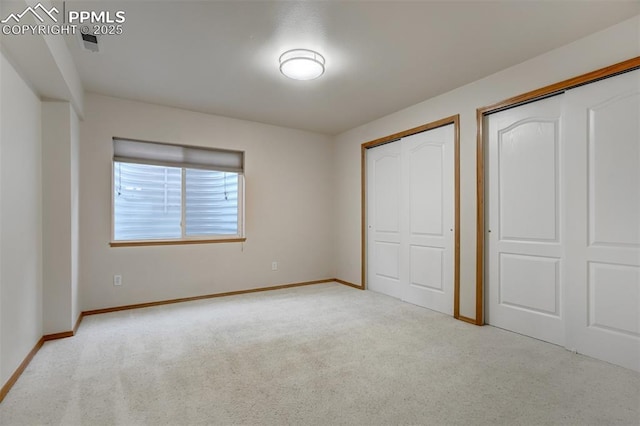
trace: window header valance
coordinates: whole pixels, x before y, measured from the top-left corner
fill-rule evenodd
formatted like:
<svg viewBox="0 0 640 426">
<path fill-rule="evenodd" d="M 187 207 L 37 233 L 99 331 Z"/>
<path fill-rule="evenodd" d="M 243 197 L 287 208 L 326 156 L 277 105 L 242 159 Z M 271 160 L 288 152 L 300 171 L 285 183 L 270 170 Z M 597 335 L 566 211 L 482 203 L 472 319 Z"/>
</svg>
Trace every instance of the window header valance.
<svg viewBox="0 0 640 426">
<path fill-rule="evenodd" d="M 240 173 L 244 172 L 244 152 L 211 148 L 193 147 L 159 143 L 138 141 L 118 138 L 113 138 L 114 155 L 113 160 L 121 162 L 189 168 L 204 169 Z"/>
</svg>

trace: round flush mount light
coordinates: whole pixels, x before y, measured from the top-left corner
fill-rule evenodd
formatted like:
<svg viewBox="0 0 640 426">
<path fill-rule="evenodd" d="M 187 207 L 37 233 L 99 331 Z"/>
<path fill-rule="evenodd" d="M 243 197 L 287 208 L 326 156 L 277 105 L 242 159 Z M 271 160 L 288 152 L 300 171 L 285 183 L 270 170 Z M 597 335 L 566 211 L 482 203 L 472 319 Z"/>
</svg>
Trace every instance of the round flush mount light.
<svg viewBox="0 0 640 426">
<path fill-rule="evenodd" d="M 280 69 L 282 74 L 289 78 L 297 80 L 312 80 L 321 76 L 325 70 L 325 59 L 320 53 L 307 49 L 293 49 L 285 52 L 279 57 Z"/>
</svg>

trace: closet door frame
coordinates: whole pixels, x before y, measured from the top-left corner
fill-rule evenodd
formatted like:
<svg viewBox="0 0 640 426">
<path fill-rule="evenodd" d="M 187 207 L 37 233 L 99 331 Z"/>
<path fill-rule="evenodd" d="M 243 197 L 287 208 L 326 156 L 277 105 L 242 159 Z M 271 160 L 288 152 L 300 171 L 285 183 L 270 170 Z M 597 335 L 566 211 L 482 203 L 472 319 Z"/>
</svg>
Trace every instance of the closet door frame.
<svg viewBox="0 0 640 426">
<path fill-rule="evenodd" d="M 393 142 L 402 138 L 452 124 L 454 128 L 454 246 L 454 268 L 454 318 L 459 318 L 460 291 L 460 146 L 460 116 L 457 114 L 413 128 L 361 144 L 361 284 L 359 288 L 366 289 L 367 277 L 367 170 L 367 149 Z"/>
<path fill-rule="evenodd" d="M 484 305 L 485 301 L 484 292 L 485 266 L 485 239 L 487 231 L 485 221 L 485 180 L 486 176 L 485 159 L 487 144 L 483 127 L 486 115 L 528 103 L 565 92 L 570 89 L 640 68 L 640 56 L 622 62 L 575 77 L 501 101 L 492 105 L 476 109 L 477 127 L 477 225 L 476 266 L 476 319 L 460 318 L 466 321 L 475 323 L 477 325 L 484 325 Z"/>
</svg>

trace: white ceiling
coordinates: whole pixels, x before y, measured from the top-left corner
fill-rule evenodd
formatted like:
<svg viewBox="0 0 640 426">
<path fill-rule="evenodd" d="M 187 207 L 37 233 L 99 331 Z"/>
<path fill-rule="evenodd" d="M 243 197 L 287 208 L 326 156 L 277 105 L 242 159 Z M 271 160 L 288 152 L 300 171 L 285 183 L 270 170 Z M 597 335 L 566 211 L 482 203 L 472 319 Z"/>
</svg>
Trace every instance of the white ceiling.
<svg viewBox="0 0 640 426">
<path fill-rule="evenodd" d="M 67 39 L 86 90 L 109 95 L 328 134 L 336 134 L 468 83 L 580 38 L 640 13 L 640 1 L 487 1 L 357 2 L 329 1 L 317 2 L 229 1 L 223 2 L 165 1 L 109 2 L 97 0 L 84 4 L 67 1 L 67 8 L 94 10 L 125 10 L 124 34 L 100 37 L 100 53 L 92 53 L 81 49 L 77 38 Z M 278 56 L 290 48 L 308 48 L 318 50 L 326 57 L 326 74 L 317 80 L 304 82 L 290 80 L 281 75 L 278 68 Z"/>
</svg>

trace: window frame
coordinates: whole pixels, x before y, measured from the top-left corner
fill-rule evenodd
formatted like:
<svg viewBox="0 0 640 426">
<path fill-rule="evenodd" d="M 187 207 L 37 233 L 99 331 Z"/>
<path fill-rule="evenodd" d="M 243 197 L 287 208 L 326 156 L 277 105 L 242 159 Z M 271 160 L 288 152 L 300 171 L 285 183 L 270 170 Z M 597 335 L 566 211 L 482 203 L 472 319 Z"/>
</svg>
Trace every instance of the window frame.
<svg viewBox="0 0 640 426">
<path fill-rule="evenodd" d="M 246 241 L 245 230 L 245 179 L 244 170 L 238 173 L 238 217 L 237 234 L 229 235 L 212 235 L 190 236 L 186 235 L 186 222 L 185 224 L 186 211 L 185 207 L 186 201 L 186 169 L 198 169 L 194 167 L 174 166 L 181 168 L 181 237 L 177 238 L 122 240 L 115 240 L 115 203 L 114 199 L 115 187 L 115 165 L 116 161 L 113 157 L 113 150 L 111 157 L 110 192 L 110 206 L 111 226 L 109 247 L 118 247 L 149 246 L 172 245 L 201 244 L 214 243 L 233 243 Z M 188 148 L 207 149 L 207 147 L 172 144 L 165 144 Z M 134 164 L 163 166 L 167 165 L 141 162 L 140 163 L 130 162 Z M 114 138 L 112 139 L 124 139 L 138 141 L 130 138 Z M 161 144 L 161 142 L 150 142 L 148 143 Z M 229 151 L 221 149 L 219 151 Z M 244 158 L 244 152 L 242 154 Z"/>
</svg>

